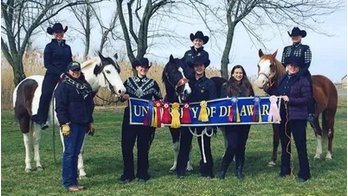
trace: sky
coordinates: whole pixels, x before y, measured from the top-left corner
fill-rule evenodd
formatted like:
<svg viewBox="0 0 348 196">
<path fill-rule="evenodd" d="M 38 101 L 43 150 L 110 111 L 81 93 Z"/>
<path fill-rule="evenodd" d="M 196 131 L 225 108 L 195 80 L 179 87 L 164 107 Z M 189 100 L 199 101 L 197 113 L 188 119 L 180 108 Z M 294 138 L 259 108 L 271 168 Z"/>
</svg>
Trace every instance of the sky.
<svg viewBox="0 0 348 196">
<path fill-rule="evenodd" d="M 347 8 L 340 10 L 330 15 L 321 17 L 322 24 L 316 25 L 316 28 L 333 36 L 328 36 L 305 29 L 307 32 L 307 36 L 301 42 L 310 46 L 312 53 L 312 62 L 309 69 L 313 76 L 315 74 L 325 75 L 334 82 L 339 82 L 347 73 Z M 256 46 L 252 43 L 241 25 L 237 25 L 230 58 L 229 71 L 236 64 L 242 64 L 249 76 L 257 75 L 258 51 L 261 48 L 266 53 L 272 53 L 278 49 L 277 59 L 280 60 L 283 48 L 287 45 L 291 45 L 291 40 L 286 31 L 291 31 L 292 27 L 282 32 L 265 29 L 261 32 L 265 38 L 270 40 L 263 42 L 267 49 Z M 181 43 L 164 38 L 153 40 L 148 42 L 156 44 L 147 51 L 150 53 L 145 56 L 151 61 L 159 62 L 165 64 L 168 60 L 171 53 L 175 57 L 181 58 L 192 44 L 189 38 L 189 34 L 201 30 L 206 35 L 210 36 L 208 31 L 203 22 L 197 21 L 187 23 L 185 22 L 172 22 L 163 27 L 169 29 L 177 34 L 187 38 L 187 40 L 182 39 Z M 219 69 L 221 60 L 222 50 L 225 40 L 222 39 L 219 43 L 211 41 L 205 45 L 205 50 L 210 53 L 211 67 Z M 82 41 L 75 38 L 78 36 L 70 28 L 67 33 L 67 42 L 72 48 L 73 54 L 83 54 L 84 48 Z M 43 50 L 44 46 L 52 38 L 47 34 L 41 33 L 34 43 L 35 47 Z M 67 10 L 58 15 L 58 20 L 62 20 L 63 25 L 73 26 L 77 26 L 76 22 L 72 20 Z M 91 51 L 96 50 L 99 46 L 100 32 L 96 29 L 92 29 L 92 36 Z M 107 21 L 109 16 L 115 5 L 112 4 L 102 6 L 103 20 Z M 115 45 L 116 50 L 120 56 L 126 56 L 126 51 L 124 41 L 118 41 Z M 74 35 L 69 37 L 69 33 Z"/>
</svg>

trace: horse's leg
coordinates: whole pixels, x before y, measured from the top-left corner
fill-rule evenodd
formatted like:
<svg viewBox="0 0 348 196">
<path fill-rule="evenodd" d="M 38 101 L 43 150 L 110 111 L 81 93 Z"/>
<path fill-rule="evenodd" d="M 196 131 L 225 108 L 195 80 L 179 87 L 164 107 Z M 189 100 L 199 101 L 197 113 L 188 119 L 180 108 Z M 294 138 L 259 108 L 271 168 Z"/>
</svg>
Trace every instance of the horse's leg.
<svg viewBox="0 0 348 196">
<path fill-rule="evenodd" d="M 84 139 L 80 152 L 80 154 L 78 156 L 78 163 L 79 177 L 80 179 L 84 179 L 87 178 L 87 174 L 85 172 L 84 168 L 83 157 L 84 145 L 85 139 Z"/>
<path fill-rule="evenodd" d="M 30 155 L 31 148 L 30 150 L 31 144 L 31 136 L 30 134 L 32 133 L 23 133 L 23 138 L 25 149 L 25 163 L 26 167 L 25 168 L 25 172 L 27 172 L 27 173 L 32 171 Z"/>
<path fill-rule="evenodd" d="M 273 150 L 271 160 L 268 164 L 269 167 L 272 167 L 276 165 L 275 162 L 277 158 L 277 151 L 279 144 L 279 125 L 277 124 L 272 124 L 273 132 Z"/>
<path fill-rule="evenodd" d="M 180 132 L 180 129 L 174 129 L 170 128 L 169 127 L 172 138 L 173 144 L 174 157 L 174 161 L 173 165 L 170 169 L 170 171 L 174 171 L 176 170 L 177 162 L 177 158 L 179 153 L 180 143 L 179 139 L 180 135 L 179 136 Z"/>
<path fill-rule="evenodd" d="M 316 153 L 314 157 L 316 159 L 320 159 L 322 152 L 322 131 L 319 125 L 319 121 L 317 116 L 316 118 L 313 119 L 313 125 L 311 125 L 314 130 L 317 140 Z"/>
<path fill-rule="evenodd" d="M 41 137 L 41 132 L 40 127 L 36 126 L 38 125 L 34 125 L 32 126 L 34 130 L 33 133 L 33 138 L 34 154 L 34 159 L 36 163 L 36 166 L 37 170 L 41 171 L 42 170 L 41 159 L 40 161 L 39 145 Z"/>
<path fill-rule="evenodd" d="M 192 148 L 192 144 L 191 143 L 189 155 L 189 159 L 187 163 L 187 166 L 186 171 L 190 171 L 188 172 L 193 171 L 192 163 L 191 159 L 192 161 L 191 152 Z"/>
<path fill-rule="evenodd" d="M 29 113 L 25 112 L 23 115 L 23 113 L 19 113 L 15 108 L 15 112 L 16 118 L 19 124 L 21 132 L 23 133 L 23 139 L 25 150 L 25 172 L 30 172 L 32 171 L 30 153 L 31 155 L 32 141 L 32 134 L 31 129 L 32 131 L 32 126 L 30 122 L 30 117 Z"/>
<path fill-rule="evenodd" d="M 328 112 L 324 115 L 326 116 L 322 118 L 322 123 L 323 131 L 327 133 L 328 141 L 328 151 L 326 156 L 326 160 L 332 160 L 333 151 L 332 148 L 334 133 L 334 121 L 335 115 L 333 112 L 327 111 Z"/>
</svg>

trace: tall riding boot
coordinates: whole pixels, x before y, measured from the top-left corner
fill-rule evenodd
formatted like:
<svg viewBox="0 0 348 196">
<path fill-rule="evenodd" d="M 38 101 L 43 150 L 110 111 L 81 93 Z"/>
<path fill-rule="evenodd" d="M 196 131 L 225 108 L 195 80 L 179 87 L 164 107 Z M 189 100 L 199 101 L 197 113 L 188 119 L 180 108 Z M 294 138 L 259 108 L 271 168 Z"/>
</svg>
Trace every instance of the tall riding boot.
<svg viewBox="0 0 348 196">
<path fill-rule="evenodd" d="M 232 160 L 230 157 L 228 160 L 228 158 L 224 156 L 223 161 L 222 159 L 221 167 L 220 171 L 217 176 L 218 179 L 224 179 L 227 172 L 229 166 Z"/>
<path fill-rule="evenodd" d="M 243 172 L 244 160 L 245 159 L 239 160 L 237 158 L 236 163 L 236 175 L 238 179 L 244 179 L 244 174 L 241 172 Z"/>
</svg>

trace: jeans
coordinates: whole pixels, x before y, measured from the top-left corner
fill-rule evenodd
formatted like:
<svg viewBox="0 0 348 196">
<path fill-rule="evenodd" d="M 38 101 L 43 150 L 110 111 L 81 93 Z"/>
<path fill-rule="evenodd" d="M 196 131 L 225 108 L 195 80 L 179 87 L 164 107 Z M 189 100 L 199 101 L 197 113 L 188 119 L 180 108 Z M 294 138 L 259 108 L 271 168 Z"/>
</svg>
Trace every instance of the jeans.
<svg viewBox="0 0 348 196">
<path fill-rule="evenodd" d="M 70 125 L 70 129 L 71 133 L 69 137 L 64 137 L 64 143 L 65 149 L 63 153 L 62 170 L 62 181 L 63 187 L 68 188 L 72 186 L 78 185 L 77 178 L 78 177 L 77 170 L 78 156 L 80 152 L 88 126 L 87 124 L 77 124 L 73 123 L 71 124 Z"/>
</svg>

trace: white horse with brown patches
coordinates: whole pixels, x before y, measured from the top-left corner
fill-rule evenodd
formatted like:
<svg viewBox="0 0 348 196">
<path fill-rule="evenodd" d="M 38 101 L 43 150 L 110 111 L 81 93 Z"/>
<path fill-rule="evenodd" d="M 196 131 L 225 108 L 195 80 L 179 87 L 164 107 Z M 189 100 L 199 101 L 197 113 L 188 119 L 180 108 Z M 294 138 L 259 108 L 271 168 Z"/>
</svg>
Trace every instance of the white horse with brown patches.
<svg viewBox="0 0 348 196">
<path fill-rule="evenodd" d="M 16 121 L 19 123 L 20 129 L 23 135 L 25 150 L 25 172 L 32 172 L 35 168 L 38 170 L 42 170 L 42 168 L 39 151 L 40 134 L 41 130 L 40 126 L 31 121 L 31 116 L 37 113 L 41 94 L 42 84 L 44 76 L 35 75 L 27 78 L 17 85 L 13 93 L 13 103 Z M 120 76 L 120 68 L 116 61 L 117 57 L 117 53 L 114 58 L 106 57 L 99 53 L 99 57 L 92 58 L 92 59 L 82 63 L 81 68 L 86 80 L 91 86 L 93 92 L 97 93 L 100 87 L 107 87 L 115 96 L 120 96 L 124 94 L 126 90 Z M 54 110 L 54 100 L 52 99 L 48 115 L 48 122 L 49 126 L 59 125 Z M 79 177 L 82 178 L 86 176 L 84 169 L 82 154 L 83 150 L 83 145 L 78 158 Z M 31 162 L 31 150 L 34 149 L 34 160 L 36 163 L 36 167 L 32 169 Z M 63 152 L 64 150 L 64 142 L 63 144 Z"/>
</svg>

